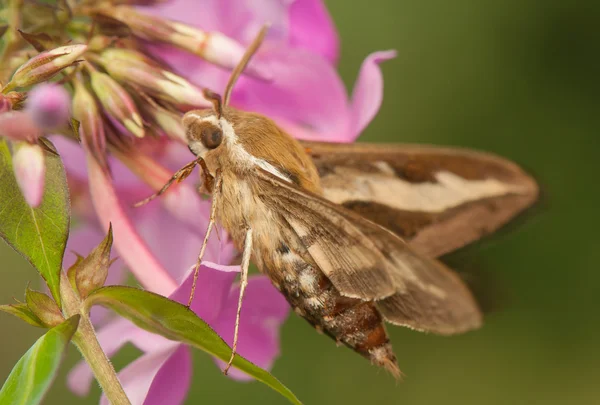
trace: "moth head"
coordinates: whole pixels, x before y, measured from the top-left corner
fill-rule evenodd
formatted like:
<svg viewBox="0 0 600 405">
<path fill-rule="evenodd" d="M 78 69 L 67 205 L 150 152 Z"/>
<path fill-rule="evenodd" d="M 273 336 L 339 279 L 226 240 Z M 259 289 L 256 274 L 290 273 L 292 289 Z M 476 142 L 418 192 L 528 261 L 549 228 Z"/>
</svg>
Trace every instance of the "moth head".
<svg viewBox="0 0 600 405">
<path fill-rule="evenodd" d="M 202 157 L 207 153 L 218 148 L 223 144 L 226 137 L 235 136 L 232 125 L 224 117 L 224 111 L 228 110 L 228 105 L 232 90 L 237 80 L 256 52 L 265 37 L 268 26 L 263 26 L 256 37 L 243 56 L 241 60 L 233 71 L 226 86 L 223 99 L 218 94 L 206 89 L 203 92 L 205 98 L 213 104 L 213 109 L 197 110 L 191 111 L 185 114 L 182 120 L 189 148 L 191 152 L 197 156 Z"/>
<path fill-rule="evenodd" d="M 221 118 L 223 113 L 221 98 L 218 94 L 214 93 L 209 90 L 204 90 L 205 97 L 213 103 L 213 109 L 195 110 L 185 114 L 182 121 L 189 149 L 194 155 L 202 157 L 209 151 L 216 149 L 223 143 L 224 134 L 221 122 Z"/>
</svg>

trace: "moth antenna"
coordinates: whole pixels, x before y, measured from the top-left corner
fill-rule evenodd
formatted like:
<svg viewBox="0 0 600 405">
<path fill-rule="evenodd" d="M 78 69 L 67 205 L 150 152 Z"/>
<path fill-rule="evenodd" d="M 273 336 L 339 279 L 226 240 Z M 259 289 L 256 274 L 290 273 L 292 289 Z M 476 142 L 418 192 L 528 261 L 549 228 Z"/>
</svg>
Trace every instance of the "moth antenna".
<svg viewBox="0 0 600 405">
<path fill-rule="evenodd" d="M 247 49 L 242 58 L 238 64 L 233 71 L 226 86 L 223 99 L 223 105 L 226 106 L 228 105 L 232 90 L 239 77 L 250 61 L 262 43 L 270 25 L 271 24 L 264 24 L 253 41 Z"/>
<path fill-rule="evenodd" d="M 217 118 L 221 118 L 222 114 L 222 100 L 220 95 L 208 89 L 204 89 L 203 92 L 204 97 L 213 104 L 214 109 L 217 114 Z"/>
</svg>

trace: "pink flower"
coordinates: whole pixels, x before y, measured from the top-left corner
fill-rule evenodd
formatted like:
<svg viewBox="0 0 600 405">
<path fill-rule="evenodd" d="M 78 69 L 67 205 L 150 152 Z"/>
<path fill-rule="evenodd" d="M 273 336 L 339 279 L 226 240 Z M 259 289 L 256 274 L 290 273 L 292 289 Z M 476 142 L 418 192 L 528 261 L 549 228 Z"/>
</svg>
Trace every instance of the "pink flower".
<svg viewBox="0 0 600 405">
<path fill-rule="evenodd" d="M 343 84 L 333 65 L 338 56 L 338 40 L 331 20 L 321 0 L 303 0 L 289 1 L 277 0 L 245 1 L 221 0 L 204 1 L 200 3 L 183 0 L 176 0 L 150 8 L 143 8 L 148 12 L 197 26 L 206 31 L 219 31 L 244 44 L 248 44 L 262 25 L 270 21 L 272 25 L 265 42 L 255 59 L 262 65 L 268 68 L 273 80 L 266 81 L 246 76 L 241 77 L 233 93 L 232 104 L 243 109 L 262 113 L 274 119 L 294 136 L 304 139 L 340 142 L 352 142 L 372 120 L 380 106 L 383 95 L 383 85 L 378 64 L 396 56 L 394 51 L 377 52 L 366 57 L 350 100 Z M 151 46 L 156 52 L 170 62 L 172 66 L 201 87 L 206 87 L 218 92 L 223 90 L 230 72 L 170 47 L 162 46 Z"/>
<path fill-rule="evenodd" d="M 131 343 L 145 353 L 118 373 L 119 377 L 133 405 L 165 404 L 176 405 L 182 403 L 186 396 L 191 380 L 192 368 L 189 348 L 181 344 L 147 332 L 136 327 L 128 321 L 120 319 L 107 325 L 98 332 L 100 342 L 107 354 L 112 357 L 125 343 Z M 270 368 L 279 353 L 279 327 L 288 315 L 288 304 L 280 293 L 274 288 L 265 276 L 250 277 L 244 304 L 244 314 L 241 319 L 238 352 L 252 362 L 264 368 Z M 227 342 L 231 345 L 239 292 L 239 288 L 230 288 L 239 266 L 222 266 L 210 263 L 204 263 L 200 270 L 197 290 L 191 309 L 214 328 Z M 93 378 L 88 365 L 82 362 L 72 370 L 68 378 L 69 387 L 78 395 L 87 395 Z M 192 281 L 192 271 L 170 298 L 182 303 L 187 302 Z M 233 368 L 229 375 L 234 378 L 245 380 L 249 377 Z M 100 403 L 107 404 L 106 397 Z"/>
</svg>

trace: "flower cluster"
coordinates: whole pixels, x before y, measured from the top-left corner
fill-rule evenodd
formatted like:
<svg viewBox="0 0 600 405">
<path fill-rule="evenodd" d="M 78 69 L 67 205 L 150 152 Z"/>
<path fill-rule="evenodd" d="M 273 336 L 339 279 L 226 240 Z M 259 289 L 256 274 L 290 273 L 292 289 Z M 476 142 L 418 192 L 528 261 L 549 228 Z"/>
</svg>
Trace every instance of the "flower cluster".
<svg viewBox="0 0 600 405">
<path fill-rule="evenodd" d="M 134 211 L 132 204 L 160 188 L 170 177 L 172 172 L 191 160 L 180 119 L 184 111 L 211 105 L 203 96 L 202 88 L 221 91 L 246 48 L 263 24 L 271 24 L 265 42 L 237 84 L 231 99 L 232 106 L 268 115 L 293 136 L 305 139 L 338 142 L 352 142 L 376 114 L 382 99 L 382 79 L 378 64 L 395 56 L 393 51 L 376 52 L 365 59 L 350 98 L 335 68 L 340 50 L 334 25 L 321 0 L 173 0 L 169 1 L 147 0 L 58 1 L 54 6 L 14 0 L 7 12 L 12 25 L 3 34 L 4 47 L 0 59 L 0 80 L 5 83 L 0 96 L 0 135 L 13 146 L 15 175 L 29 205 L 36 207 L 43 199 L 44 157 L 50 139 L 61 156 L 67 172 L 73 213 L 79 225 L 72 231 L 67 251 L 87 252 L 100 241 L 111 222 L 114 230 L 114 245 L 121 260 L 111 268 L 108 283 L 121 283 L 129 270 L 143 287 L 184 303 L 190 289 L 190 268 L 201 246 L 210 207 L 188 183 L 179 184 L 162 198 Z M 114 320 L 99 312 L 94 314 L 102 345 L 110 356 L 129 341 L 145 353 L 119 373 L 133 404 L 159 403 L 167 394 L 172 404 L 183 402 L 192 371 L 187 348 L 141 330 L 123 320 Z M 232 342 L 237 290 L 232 286 L 239 266 L 230 266 L 237 252 L 223 231 L 211 239 L 200 273 L 199 288 L 191 308 L 214 328 L 228 343 Z M 289 310 L 285 301 L 264 276 L 255 276 L 248 285 L 240 330 L 239 353 L 262 367 L 271 367 L 279 351 L 278 331 Z M 92 376 L 84 363 L 72 371 L 68 384 L 78 394 L 86 394 Z M 64 268 L 76 259 L 66 254 Z"/>
</svg>

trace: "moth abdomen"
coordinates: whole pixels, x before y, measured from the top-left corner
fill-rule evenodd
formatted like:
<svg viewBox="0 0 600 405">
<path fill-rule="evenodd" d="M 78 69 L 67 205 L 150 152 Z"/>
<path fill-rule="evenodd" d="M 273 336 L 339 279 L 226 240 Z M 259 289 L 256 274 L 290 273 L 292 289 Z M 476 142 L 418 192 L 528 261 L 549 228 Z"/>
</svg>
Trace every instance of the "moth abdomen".
<svg viewBox="0 0 600 405">
<path fill-rule="evenodd" d="M 373 303 L 341 296 L 333 287 L 330 293 L 329 305 L 324 307 L 321 325 L 328 334 L 368 359 L 374 364 L 384 368 L 396 378 L 400 378 L 400 372 L 394 352 L 385 328 L 383 318 Z M 338 311 L 343 307 L 343 311 Z"/>
<path fill-rule="evenodd" d="M 276 272 L 271 271 L 275 267 L 269 266 L 266 272 L 284 295 L 296 313 L 305 319 L 318 330 L 333 338 L 336 342 L 344 344 L 368 359 L 374 364 L 383 367 L 397 378 L 401 375 L 385 328 L 383 318 L 373 303 L 353 298 L 342 296 L 332 283 L 316 265 L 309 263 L 289 248 L 287 244 L 281 244 L 276 253 L 280 257 L 274 261 L 280 263 Z"/>
</svg>

